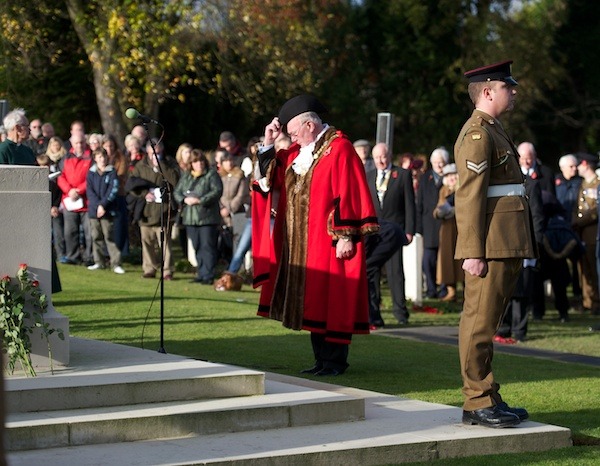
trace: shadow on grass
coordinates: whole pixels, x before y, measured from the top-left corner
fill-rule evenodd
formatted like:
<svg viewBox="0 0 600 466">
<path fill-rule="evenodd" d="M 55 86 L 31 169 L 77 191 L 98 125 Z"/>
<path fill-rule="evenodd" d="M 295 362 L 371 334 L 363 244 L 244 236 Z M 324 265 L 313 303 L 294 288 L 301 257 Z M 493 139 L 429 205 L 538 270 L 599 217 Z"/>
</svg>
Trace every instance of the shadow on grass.
<svg viewBox="0 0 600 466">
<path fill-rule="evenodd" d="M 141 296 L 112 296 L 108 295 L 105 297 L 94 299 L 87 299 L 83 298 L 74 300 L 63 300 L 59 297 L 53 298 L 53 305 L 57 308 L 84 305 L 110 305 L 132 303 L 147 302 L 149 303 L 153 301 L 159 302 L 160 298 L 160 294 L 155 295 Z M 229 302 L 237 305 L 244 304 L 249 304 L 256 308 L 256 304 L 231 295 L 216 295 L 221 297 L 220 299 L 214 298 L 214 293 L 212 296 L 202 297 L 179 296 L 165 295 L 164 298 L 165 303 L 180 301 L 188 301 L 193 298 L 196 301 L 206 302 L 225 303 Z"/>
<path fill-rule="evenodd" d="M 355 380 L 366 380 L 369 386 L 364 388 L 390 393 L 420 392 L 455 389 L 459 392 L 461 384 L 457 350 L 450 347 L 410 341 L 372 336 L 356 336 L 350 348 L 349 369 L 339 380 L 344 383 Z M 219 333 L 213 334 L 210 328 L 220 322 L 226 323 L 228 319 L 207 319 L 208 327 L 201 324 L 202 318 L 195 319 L 183 315 L 180 320 L 166 321 L 165 344 L 169 353 L 222 363 L 233 364 L 264 371 L 275 371 L 290 375 L 297 375 L 301 369 L 312 366 L 313 358 L 308 332 L 293 332 L 283 329 L 284 335 L 258 335 L 228 338 Z M 530 382 L 543 382 L 553 380 L 596 379 L 600 373 L 598 369 L 576 364 L 570 365 L 502 354 L 496 355 L 494 367 L 497 378 L 504 384 L 520 384 Z M 198 337 L 188 340 L 170 340 L 168 325 L 187 324 L 194 326 L 188 330 Z M 140 338 L 130 337 L 120 337 L 114 342 L 138 346 Z M 157 335 L 151 335 L 146 340 L 145 347 L 158 346 Z M 112 323 L 117 326 L 127 325 L 127 322 Z M 248 317 L 247 322 L 252 323 L 257 319 Z"/>
</svg>

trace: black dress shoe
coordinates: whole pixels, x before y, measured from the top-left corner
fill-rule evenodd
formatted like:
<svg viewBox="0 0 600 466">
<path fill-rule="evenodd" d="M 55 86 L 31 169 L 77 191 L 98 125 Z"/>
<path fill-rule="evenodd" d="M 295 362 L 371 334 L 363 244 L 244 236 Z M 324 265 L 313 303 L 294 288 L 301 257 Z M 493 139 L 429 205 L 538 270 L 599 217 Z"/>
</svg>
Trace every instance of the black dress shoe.
<svg viewBox="0 0 600 466">
<path fill-rule="evenodd" d="M 509 427 L 518 425 L 520 421 L 519 417 L 515 414 L 503 411 L 496 406 L 480 409 L 472 411 L 463 411 L 462 422 L 468 425 L 481 425 L 486 427 L 497 428 Z"/>
<path fill-rule="evenodd" d="M 314 374 L 317 376 L 337 376 L 342 374 L 344 372 L 339 370 L 331 368 L 324 368 Z"/>
<path fill-rule="evenodd" d="M 517 407 L 513 408 L 509 406 L 506 402 L 502 402 L 496 405 L 502 411 L 510 413 L 515 414 L 519 417 L 520 421 L 524 421 L 528 419 L 529 415 L 526 409 Z"/>
<path fill-rule="evenodd" d="M 313 375 L 317 373 L 323 369 L 323 366 L 321 365 L 314 365 L 313 367 L 300 371 L 300 373 L 305 374 L 313 374 Z"/>
<path fill-rule="evenodd" d="M 393 310 L 393 314 L 396 319 L 400 325 L 407 325 L 408 323 L 408 317 L 409 319 L 408 311 L 402 312 L 398 310 Z"/>
</svg>

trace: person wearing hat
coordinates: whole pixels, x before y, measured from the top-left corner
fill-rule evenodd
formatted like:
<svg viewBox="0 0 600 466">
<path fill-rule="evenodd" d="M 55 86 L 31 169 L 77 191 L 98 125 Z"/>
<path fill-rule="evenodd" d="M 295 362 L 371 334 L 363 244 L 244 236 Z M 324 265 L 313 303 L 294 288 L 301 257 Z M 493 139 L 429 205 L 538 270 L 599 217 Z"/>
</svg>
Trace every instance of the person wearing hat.
<svg viewBox="0 0 600 466">
<path fill-rule="evenodd" d="M 353 145 L 364 166 L 365 172 L 375 169 L 375 165 L 370 153 L 371 147 L 369 142 L 365 139 L 359 139 L 354 142 Z"/>
<path fill-rule="evenodd" d="M 263 144 L 259 151 L 254 174 L 252 208 L 254 272 L 254 287 L 262 286 L 258 315 L 278 320 L 287 328 L 310 331 L 315 362 L 314 366 L 301 372 L 322 376 L 343 374 L 347 367 L 348 346 L 353 334 L 369 334 L 368 297 L 364 243 L 363 236 L 378 231 L 378 224 L 362 164 L 351 143 L 341 132 L 322 122 L 320 116 L 326 109 L 313 95 L 299 95 L 287 101 L 273 120 L 266 126 Z M 274 142 L 283 130 L 291 137 L 292 145 L 275 153 Z"/>
<path fill-rule="evenodd" d="M 524 180 L 519 164 L 517 149 L 498 119 L 503 113 L 512 109 L 515 103 L 517 83 L 511 75 L 511 60 L 467 71 L 464 76 L 469 80 L 468 91 L 475 108 L 458 135 L 454 148 L 454 156 L 460 182 L 455 194 L 455 213 L 457 225 L 457 241 L 455 258 L 463 261 L 462 267 L 465 272 L 464 304 L 459 327 L 459 355 L 463 385 L 463 423 L 494 427 L 514 426 L 529 417 L 524 408 L 513 408 L 503 401 L 492 370 L 493 338 L 514 289 L 524 258 L 537 258 L 537 246 L 533 238 L 530 211 L 523 184 Z"/>
<path fill-rule="evenodd" d="M 436 272 L 436 282 L 445 284 L 447 289 L 447 294 L 440 300 L 453 302 L 457 300 L 456 289 L 457 282 L 464 282 L 464 273 L 461 267 L 461 262 L 453 258 L 456 245 L 457 232 L 455 216 L 454 199 L 455 192 L 458 187 L 458 177 L 456 163 L 450 163 L 443 166 L 442 171 L 443 178 L 436 207 L 433 209 L 432 216 L 440 221 L 439 231 L 438 235 L 439 239 L 437 251 Z"/>
<path fill-rule="evenodd" d="M 600 312 L 600 303 L 598 287 L 598 275 L 596 265 L 596 246 L 598 227 L 598 212 L 597 205 L 598 189 L 600 182 L 595 172 L 598 162 L 598 156 L 583 152 L 575 154 L 578 160 L 577 171 L 582 180 L 573 217 L 573 228 L 585 245 L 585 252 L 578 261 L 579 273 L 581 278 L 582 298 L 583 309 L 596 314 Z"/>
</svg>

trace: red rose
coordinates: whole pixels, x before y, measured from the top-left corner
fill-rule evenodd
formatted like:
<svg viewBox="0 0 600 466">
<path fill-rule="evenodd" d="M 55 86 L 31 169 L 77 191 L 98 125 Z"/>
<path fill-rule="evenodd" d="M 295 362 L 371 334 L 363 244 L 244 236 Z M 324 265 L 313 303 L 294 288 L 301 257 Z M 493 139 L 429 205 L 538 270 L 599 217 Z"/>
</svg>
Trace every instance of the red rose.
<svg viewBox="0 0 600 466">
<path fill-rule="evenodd" d="M 39 287 L 39 281 L 35 280 L 32 282 L 32 286 L 35 288 Z"/>
<path fill-rule="evenodd" d="M 19 269 L 22 270 L 26 270 L 27 268 L 27 264 L 23 263 L 19 265 Z"/>
<path fill-rule="evenodd" d="M 395 179 L 397 179 L 398 175 L 398 172 L 397 171 L 393 171 L 392 173 L 392 177 Z"/>
<path fill-rule="evenodd" d="M 530 178 L 534 180 L 538 178 L 536 177 L 538 177 L 536 172 L 534 170 L 530 176 Z"/>
<path fill-rule="evenodd" d="M 6 275 L 1 278 L 1 281 L 5 282 L 9 282 L 10 280 L 10 276 L 8 275 Z"/>
</svg>

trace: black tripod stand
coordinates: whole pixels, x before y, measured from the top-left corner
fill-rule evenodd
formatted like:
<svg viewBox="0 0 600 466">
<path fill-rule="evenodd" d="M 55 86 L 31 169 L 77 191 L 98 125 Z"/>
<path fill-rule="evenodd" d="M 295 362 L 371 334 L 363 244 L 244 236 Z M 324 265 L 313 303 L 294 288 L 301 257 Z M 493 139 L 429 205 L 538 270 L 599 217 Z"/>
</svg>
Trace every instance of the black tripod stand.
<svg viewBox="0 0 600 466">
<path fill-rule="evenodd" d="M 166 354 L 164 343 L 164 277 L 165 261 L 166 239 L 166 232 L 168 224 L 165 220 L 165 203 L 167 210 L 170 206 L 172 194 L 172 188 L 165 175 L 161 161 L 156 151 L 156 145 L 164 138 L 164 128 L 159 122 L 141 117 L 141 123 L 145 129 L 148 136 L 148 140 L 152 150 L 152 154 L 157 165 L 161 178 L 160 194 L 161 198 L 160 207 L 160 340 L 158 352 Z M 162 133 L 157 143 L 151 138 L 149 133 L 146 120 L 152 121 L 161 127 Z"/>
</svg>

